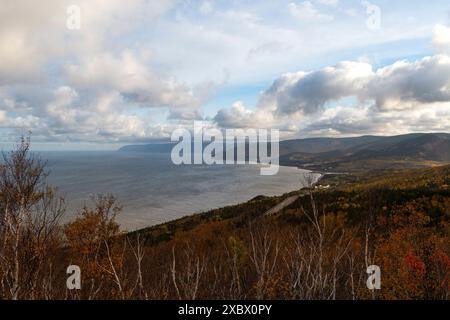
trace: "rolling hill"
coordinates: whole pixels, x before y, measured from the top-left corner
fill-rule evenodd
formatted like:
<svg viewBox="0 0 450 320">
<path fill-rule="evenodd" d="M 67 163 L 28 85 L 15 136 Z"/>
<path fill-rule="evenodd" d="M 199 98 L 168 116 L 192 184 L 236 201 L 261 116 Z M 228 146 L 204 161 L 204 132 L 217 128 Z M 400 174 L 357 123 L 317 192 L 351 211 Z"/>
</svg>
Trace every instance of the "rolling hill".
<svg viewBox="0 0 450 320">
<path fill-rule="evenodd" d="M 305 152 L 311 143 L 310 139 L 289 141 L 281 144 L 289 143 L 289 150 L 300 150 L 292 152 L 281 152 L 280 163 L 324 171 L 335 170 L 354 171 L 371 169 L 388 168 L 423 167 L 450 162 L 450 134 L 440 133 L 426 133 L 384 137 L 365 136 L 357 138 L 345 139 L 333 139 L 317 148 L 309 152 Z M 314 150 L 322 150 L 317 152 Z"/>
<path fill-rule="evenodd" d="M 346 138 L 314 138 L 280 141 L 280 164 L 299 167 L 321 171 L 355 171 L 373 169 L 426 167 L 441 164 L 450 163 L 450 134 L 444 133 L 417 133 L 397 136 L 366 136 Z M 174 143 L 159 143 L 158 144 L 136 145 L 123 146 L 119 151 L 126 152 L 170 152 Z"/>
</svg>

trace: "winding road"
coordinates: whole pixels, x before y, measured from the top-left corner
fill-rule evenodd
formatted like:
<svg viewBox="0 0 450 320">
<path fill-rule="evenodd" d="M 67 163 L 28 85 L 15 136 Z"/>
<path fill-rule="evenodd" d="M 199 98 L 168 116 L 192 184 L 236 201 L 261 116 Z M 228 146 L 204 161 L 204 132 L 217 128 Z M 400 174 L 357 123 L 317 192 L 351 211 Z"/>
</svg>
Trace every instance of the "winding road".
<svg viewBox="0 0 450 320">
<path fill-rule="evenodd" d="M 270 216 L 275 214 L 279 212 L 285 208 L 290 205 L 297 200 L 300 196 L 301 195 L 295 195 L 290 197 L 289 197 L 284 200 L 264 213 L 264 216 Z"/>
</svg>

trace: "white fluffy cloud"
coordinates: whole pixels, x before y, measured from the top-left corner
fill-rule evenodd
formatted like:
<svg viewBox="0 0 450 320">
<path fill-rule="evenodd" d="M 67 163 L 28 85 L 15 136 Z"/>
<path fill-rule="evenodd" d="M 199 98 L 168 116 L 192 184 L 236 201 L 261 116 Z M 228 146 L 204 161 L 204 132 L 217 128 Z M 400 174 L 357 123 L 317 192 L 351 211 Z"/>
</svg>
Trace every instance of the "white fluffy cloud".
<svg viewBox="0 0 450 320">
<path fill-rule="evenodd" d="M 400 110 L 411 109 L 419 105 L 441 102 L 450 102 L 450 55 L 436 55 L 413 62 L 399 61 L 375 71 L 370 64 L 363 62 L 342 62 L 334 66 L 311 72 L 300 72 L 286 74 L 275 80 L 272 86 L 262 94 L 260 105 L 271 108 L 282 114 L 288 114 L 299 113 L 308 114 L 316 112 L 330 103 L 334 103 L 344 98 L 352 97 L 361 102 L 374 101 L 377 108 L 384 110 L 396 109 Z"/>
<path fill-rule="evenodd" d="M 192 91 L 187 87 L 179 83 L 173 79 L 165 79 L 151 70 L 148 66 L 150 64 L 148 54 L 142 54 L 137 56 L 128 50 L 121 52 L 119 57 L 114 57 L 109 53 L 105 53 L 95 56 L 90 56 L 85 59 L 79 64 L 72 64 L 66 67 L 67 82 L 72 85 L 86 89 L 109 90 L 114 90 L 131 99 L 151 107 L 159 107 L 163 106 L 176 107 L 195 107 L 199 105 L 199 101 L 194 97 Z"/>
<path fill-rule="evenodd" d="M 248 127 L 259 128 L 264 128 L 276 126 L 276 122 L 275 124 L 273 114 L 269 111 L 261 109 L 252 110 L 246 107 L 242 102 L 238 101 L 233 104 L 230 109 L 223 109 L 218 112 L 214 119 L 220 126 L 230 128 L 244 128 Z"/>
<path fill-rule="evenodd" d="M 377 70 L 367 63 L 361 62 L 342 62 L 334 66 L 315 71 L 284 74 L 273 82 L 272 86 L 262 93 L 255 109 L 246 108 L 241 104 L 234 105 L 230 108 L 220 110 L 215 118 L 218 125 L 225 127 L 250 127 L 257 125 L 264 127 L 264 122 L 257 119 L 266 119 L 266 127 L 276 122 L 277 127 L 286 129 L 285 134 L 301 136 L 322 135 L 389 134 L 424 131 L 450 131 L 450 55 L 436 55 L 413 62 L 400 61 Z M 297 132 L 292 132 L 292 128 L 296 128 Z"/>
</svg>

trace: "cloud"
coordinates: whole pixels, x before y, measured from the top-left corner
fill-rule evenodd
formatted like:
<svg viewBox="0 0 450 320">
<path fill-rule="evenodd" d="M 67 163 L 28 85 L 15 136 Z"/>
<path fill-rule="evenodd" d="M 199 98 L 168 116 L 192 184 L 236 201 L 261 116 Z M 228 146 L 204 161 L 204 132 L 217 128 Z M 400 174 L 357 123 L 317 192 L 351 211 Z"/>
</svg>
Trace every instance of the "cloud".
<svg viewBox="0 0 450 320">
<path fill-rule="evenodd" d="M 435 48 L 439 51 L 447 51 L 447 53 L 450 49 L 450 28 L 440 24 L 438 24 L 434 27 L 433 32 L 433 44 Z"/>
<path fill-rule="evenodd" d="M 435 117 L 427 117 L 423 110 L 435 110 L 436 118 L 446 104 L 448 96 L 448 64 L 444 55 L 412 62 L 400 62 L 376 71 L 370 64 L 359 62 L 342 62 L 330 67 L 317 69 L 319 65 L 333 65 L 337 61 L 363 55 L 369 49 L 384 43 L 382 60 L 411 53 L 408 47 L 400 52 L 391 43 L 401 40 L 413 41 L 428 34 L 434 24 L 435 18 L 423 18 L 420 23 L 397 19 L 411 6 L 398 6 L 386 10 L 382 34 L 371 33 L 364 27 L 365 11 L 362 6 L 356 7 L 358 15 L 350 19 L 345 13 L 349 8 L 346 3 L 335 0 L 323 0 L 272 2 L 233 2 L 163 0 L 159 1 L 138 0 L 127 2 L 120 0 L 41 0 L 38 5 L 26 0 L 3 2 L 0 11 L 0 121 L 1 129 L 18 128 L 31 129 L 44 140 L 73 141 L 138 141 L 168 135 L 173 126 L 184 125 L 193 119 L 214 118 L 222 126 L 244 127 L 248 126 L 277 127 L 289 133 L 306 134 L 302 130 L 309 127 L 313 132 L 342 132 L 359 131 L 358 122 L 374 130 L 389 120 L 388 115 L 399 120 L 405 112 L 405 121 L 395 120 L 399 128 L 404 128 L 410 123 L 420 124 L 414 118 L 406 119 L 406 113 L 415 115 L 431 128 L 438 126 Z M 274 79 L 273 85 L 263 92 L 255 107 L 237 103 L 216 113 L 216 106 L 230 99 L 230 92 L 242 92 L 247 97 L 258 94 L 262 83 L 268 83 Z M 81 9 L 81 30 L 67 30 L 67 5 L 78 5 Z M 448 27 L 436 25 L 433 44 L 443 53 L 448 42 Z M 421 8 L 431 17 L 442 11 L 438 5 L 427 5 Z M 357 120 L 356 115 L 380 119 L 375 129 L 370 123 Z M 307 71 L 293 72 L 278 76 L 281 72 L 300 69 Z M 355 116 L 351 117 L 348 108 L 355 108 Z"/>
<path fill-rule="evenodd" d="M 257 58 L 266 56 L 284 53 L 288 51 L 289 48 L 290 47 L 279 41 L 270 41 L 272 42 L 267 42 L 260 45 L 254 48 L 251 48 L 248 53 L 247 60 L 250 61 Z"/>
<path fill-rule="evenodd" d="M 431 131 L 450 131 L 450 56 L 441 54 L 424 58 L 413 62 L 399 61 L 375 71 L 371 64 L 363 62 L 341 62 L 334 66 L 308 72 L 299 72 L 285 74 L 276 79 L 270 87 L 262 93 L 256 107 L 252 109 L 238 103 L 219 111 L 215 118 L 216 123 L 223 127 L 270 127 L 275 125 L 284 131 L 284 138 L 291 136 L 297 137 L 331 135 L 386 134 L 399 134 L 408 132 Z"/>
<path fill-rule="evenodd" d="M 175 108 L 170 110 L 170 114 L 169 115 L 168 120 L 192 120 L 190 121 L 197 120 L 202 120 L 203 118 L 201 114 L 200 110 L 198 110 L 190 108 Z"/>
<path fill-rule="evenodd" d="M 207 96 L 207 86 L 192 88 L 157 68 L 150 49 L 138 42 L 128 43 L 124 34 L 130 35 L 144 24 L 154 23 L 173 6 L 173 1 L 167 0 L 152 2 L 138 0 L 128 4 L 118 0 L 44 0 L 37 6 L 23 0 L 18 0 L 13 3 L 4 3 L 0 9 L 0 106 L 0 122 L 2 128 L 21 128 L 33 130 L 38 140 L 111 141 L 154 138 L 155 134 L 164 132 L 159 124 L 145 110 L 160 108 L 168 108 L 172 120 L 183 119 L 198 115 L 202 99 Z M 81 30 L 66 29 L 67 10 L 68 5 L 78 5 L 81 10 Z M 196 97 L 196 90 L 202 97 Z"/>
<path fill-rule="evenodd" d="M 64 15 L 58 15 L 58 10 L 65 8 L 56 0 L 46 0 L 45 5 L 33 6 L 28 1 L 22 0 L 18 0 L 13 2 L 3 1 L 0 10 L 0 48 L 0 85 L 9 85 L 17 83 L 29 83 L 37 81 L 41 81 L 43 77 L 43 68 L 50 58 L 54 56 L 61 50 L 57 44 L 62 40 L 56 27 L 59 21 L 64 21 Z"/>
<path fill-rule="evenodd" d="M 317 117 L 312 117 L 305 120 L 296 133 L 296 137 L 319 136 L 356 136 L 369 134 L 380 135 L 391 135 L 404 134 L 414 132 L 448 132 L 450 129 L 450 109 L 448 104 L 434 104 L 432 105 L 422 105 L 408 112 L 394 110 L 382 112 L 369 106 L 339 106 L 332 109 L 328 109 Z"/>
<path fill-rule="evenodd" d="M 342 62 L 334 66 L 321 69 L 316 71 L 291 73 L 283 75 L 274 81 L 271 87 L 264 92 L 259 103 L 262 106 L 271 108 L 282 114 L 291 114 L 299 112 L 303 114 L 309 114 L 319 111 L 329 103 L 336 102 L 344 98 L 353 97 L 362 102 L 375 101 L 375 106 L 382 110 L 397 109 L 411 109 L 418 105 L 439 102 L 450 102 L 450 55 L 436 55 L 413 62 L 399 61 L 373 72 L 372 65 L 364 62 Z"/>
<path fill-rule="evenodd" d="M 88 90 L 92 88 L 99 90 L 117 90 L 123 95 L 134 101 L 144 104 L 150 107 L 159 107 L 164 106 L 177 107 L 198 106 L 199 102 L 193 95 L 192 91 L 187 87 L 179 83 L 173 79 L 165 79 L 148 68 L 149 61 L 147 56 L 143 53 L 140 57 L 134 54 L 129 50 L 124 50 L 118 57 L 114 56 L 109 53 L 104 53 L 86 58 L 79 64 L 73 64 L 66 67 L 66 73 L 68 84 Z"/>
<path fill-rule="evenodd" d="M 325 5 L 332 6 L 336 6 L 339 2 L 339 0 L 315 0 L 315 2 Z"/>
<path fill-rule="evenodd" d="M 440 102 L 450 102 L 450 56 L 444 55 L 429 56 L 414 62 L 400 61 L 378 70 L 367 86 L 364 94 L 366 99 L 375 99 L 377 107 L 383 110 L 397 109 L 399 110 L 412 109 L 423 104 L 428 104 Z"/>
<path fill-rule="evenodd" d="M 298 4 L 292 2 L 287 6 L 292 16 L 298 19 L 299 21 L 307 23 L 312 22 L 318 23 L 321 22 L 326 22 L 333 21 L 334 17 L 331 15 L 321 13 L 315 8 L 314 4 L 309 1 L 305 1 Z"/>
<path fill-rule="evenodd" d="M 230 108 L 225 109 L 221 109 L 214 118 L 214 120 L 220 127 L 227 128 L 245 128 L 249 127 L 254 128 L 265 128 L 270 127 L 274 125 L 273 118 L 273 114 L 264 110 L 259 109 L 255 110 L 252 110 L 246 107 L 242 102 L 238 101 L 233 104 Z"/>
<path fill-rule="evenodd" d="M 317 71 L 307 72 L 288 73 L 275 80 L 271 87 L 263 93 L 260 103 L 263 107 L 274 109 L 281 114 L 290 114 L 298 112 L 306 114 L 314 113 L 328 102 L 335 101 L 348 96 L 359 95 L 364 93 L 364 89 L 373 75 L 372 66 L 369 64 L 361 62 L 342 62 L 333 67 L 328 67 Z"/>
<path fill-rule="evenodd" d="M 90 101 L 83 100 L 77 91 L 67 86 L 63 86 L 56 89 L 53 95 L 53 99 L 46 107 L 46 116 L 42 117 L 48 129 L 53 137 L 57 137 L 63 135 L 72 140 L 115 140 L 122 136 L 139 138 L 145 136 L 146 125 L 144 120 L 134 115 L 122 113 L 123 98 L 119 94 L 112 92 L 96 96 Z"/>
</svg>

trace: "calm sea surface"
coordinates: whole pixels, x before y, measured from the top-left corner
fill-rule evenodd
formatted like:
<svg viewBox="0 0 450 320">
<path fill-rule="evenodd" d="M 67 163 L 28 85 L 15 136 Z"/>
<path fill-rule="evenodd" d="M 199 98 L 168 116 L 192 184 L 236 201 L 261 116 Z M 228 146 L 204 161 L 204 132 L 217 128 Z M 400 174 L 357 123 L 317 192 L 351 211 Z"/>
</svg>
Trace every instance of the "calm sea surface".
<svg viewBox="0 0 450 320">
<path fill-rule="evenodd" d="M 300 188 L 300 179 L 304 171 L 295 168 L 281 167 L 278 174 L 274 176 L 261 176 L 259 165 L 218 165 L 214 166 L 198 165 L 173 165 L 170 160 L 170 154 L 154 153 L 127 153 L 111 151 L 112 152 L 42 152 L 41 157 L 48 160 L 49 180 L 51 184 L 58 187 L 60 192 L 66 197 L 69 209 L 65 219 L 73 218 L 77 209 L 86 203 L 90 204 L 89 195 L 97 193 L 113 193 L 123 207 L 123 211 L 118 218 L 122 228 L 130 230 L 156 224 L 191 214 L 246 201 L 258 195 L 280 195 Z"/>
</svg>

